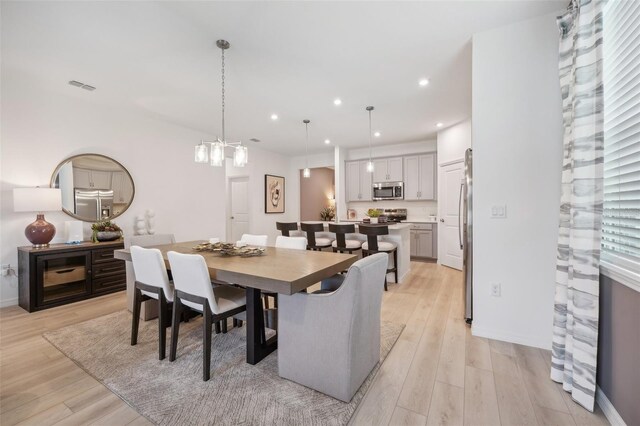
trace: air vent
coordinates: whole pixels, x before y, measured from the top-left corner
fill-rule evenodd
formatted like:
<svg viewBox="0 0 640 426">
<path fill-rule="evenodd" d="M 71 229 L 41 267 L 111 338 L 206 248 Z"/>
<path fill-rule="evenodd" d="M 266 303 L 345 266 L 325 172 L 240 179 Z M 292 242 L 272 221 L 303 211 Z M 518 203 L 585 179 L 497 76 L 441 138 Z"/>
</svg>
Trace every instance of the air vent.
<svg viewBox="0 0 640 426">
<path fill-rule="evenodd" d="M 252 138 L 250 139 L 249 140 L 256 143 L 258 142 L 261 142 L 261 140 L 256 138 Z"/>
<path fill-rule="evenodd" d="M 75 80 L 71 80 L 73 81 L 69 81 L 68 84 L 77 87 L 90 91 L 92 91 L 96 89 L 96 87 L 89 85 L 83 83 Z"/>
</svg>

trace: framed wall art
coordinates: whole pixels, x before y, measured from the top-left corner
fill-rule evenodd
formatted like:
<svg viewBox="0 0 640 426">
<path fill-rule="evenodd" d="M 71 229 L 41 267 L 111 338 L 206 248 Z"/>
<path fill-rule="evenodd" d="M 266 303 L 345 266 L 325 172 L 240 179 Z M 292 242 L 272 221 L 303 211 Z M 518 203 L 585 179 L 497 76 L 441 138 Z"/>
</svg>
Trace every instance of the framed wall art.
<svg viewBox="0 0 640 426">
<path fill-rule="evenodd" d="M 265 174 L 265 214 L 281 213 L 285 213 L 285 179 L 284 177 Z"/>
</svg>

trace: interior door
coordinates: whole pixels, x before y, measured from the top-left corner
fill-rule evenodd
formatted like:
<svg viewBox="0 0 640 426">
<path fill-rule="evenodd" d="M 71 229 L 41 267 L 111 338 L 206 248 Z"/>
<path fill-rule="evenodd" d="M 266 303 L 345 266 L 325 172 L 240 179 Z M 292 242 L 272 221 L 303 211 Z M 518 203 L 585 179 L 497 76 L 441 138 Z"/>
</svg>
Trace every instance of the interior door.
<svg viewBox="0 0 640 426">
<path fill-rule="evenodd" d="M 460 161 L 452 164 L 445 165 L 440 167 L 440 177 L 442 180 L 441 192 L 439 195 L 439 214 L 440 218 L 439 229 L 439 259 L 442 265 L 448 266 L 460 270 L 462 269 L 462 262 L 460 210 L 462 193 L 461 192 L 464 174 L 464 162 Z"/>
<path fill-rule="evenodd" d="M 240 240 L 242 235 L 249 232 L 250 228 L 249 215 L 249 182 L 247 177 L 235 178 L 230 179 L 229 188 L 230 194 L 229 199 L 230 205 L 229 229 L 230 235 L 229 242 L 235 242 Z"/>
</svg>

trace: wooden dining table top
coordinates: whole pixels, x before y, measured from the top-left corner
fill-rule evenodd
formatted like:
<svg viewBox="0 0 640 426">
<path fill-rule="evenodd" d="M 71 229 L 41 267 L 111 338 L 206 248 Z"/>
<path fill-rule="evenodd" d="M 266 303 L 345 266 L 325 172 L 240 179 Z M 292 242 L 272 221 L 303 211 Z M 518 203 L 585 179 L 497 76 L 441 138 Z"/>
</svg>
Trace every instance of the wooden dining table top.
<svg viewBox="0 0 640 426">
<path fill-rule="evenodd" d="M 188 254 L 200 254 L 205 259 L 211 278 L 258 289 L 265 291 L 289 295 L 297 293 L 326 278 L 345 270 L 358 259 L 356 255 L 339 253 L 266 247 L 263 255 L 251 257 L 229 256 L 223 256 L 218 253 L 197 251 L 192 248 L 203 242 L 199 240 L 146 247 L 159 249 L 162 253 L 166 266 L 170 269 L 167 252 L 172 251 Z M 126 249 L 114 250 L 114 258 L 131 262 L 130 250 Z"/>
</svg>

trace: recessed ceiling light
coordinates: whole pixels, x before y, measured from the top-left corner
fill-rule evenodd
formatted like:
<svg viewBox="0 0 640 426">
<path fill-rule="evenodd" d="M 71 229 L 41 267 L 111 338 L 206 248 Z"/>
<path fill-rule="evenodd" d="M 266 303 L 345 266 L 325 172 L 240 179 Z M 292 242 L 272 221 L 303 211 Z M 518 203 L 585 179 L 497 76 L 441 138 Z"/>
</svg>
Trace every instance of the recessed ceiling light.
<svg viewBox="0 0 640 426">
<path fill-rule="evenodd" d="M 324 142 L 325 144 L 329 144 L 332 142 L 328 139 L 325 139 Z"/>
<path fill-rule="evenodd" d="M 443 125 L 443 123 L 441 122 L 439 122 L 435 125 L 438 127 L 442 127 Z"/>
<path fill-rule="evenodd" d="M 273 114 L 270 116 L 271 120 L 275 121 L 279 119 L 277 118 L 279 118 L 277 114 Z"/>
<path fill-rule="evenodd" d="M 342 104 L 342 100 L 340 98 L 336 98 L 334 101 L 334 105 L 338 106 Z"/>
<path fill-rule="evenodd" d="M 378 131 L 377 130 L 374 134 L 375 137 L 380 137 L 381 135 L 382 134 Z"/>
<path fill-rule="evenodd" d="M 425 78 L 420 80 L 419 81 L 419 85 L 425 87 L 423 86 L 427 86 L 429 84 L 429 80 Z"/>
</svg>

